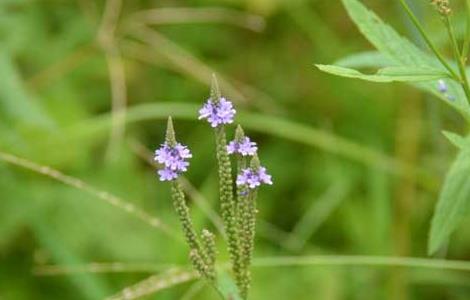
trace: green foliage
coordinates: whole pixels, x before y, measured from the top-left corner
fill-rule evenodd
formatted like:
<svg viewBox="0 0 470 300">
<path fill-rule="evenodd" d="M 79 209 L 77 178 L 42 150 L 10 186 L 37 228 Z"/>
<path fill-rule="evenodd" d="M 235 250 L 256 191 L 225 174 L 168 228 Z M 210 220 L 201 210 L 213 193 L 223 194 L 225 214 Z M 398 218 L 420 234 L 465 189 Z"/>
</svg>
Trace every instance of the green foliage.
<svg viewBox="0 0 470 300">
<path fill-rule="evenodd" d="M 470 202 L 470 179 L 468 175 L 470 171 L 470 144 L 467 139 L 464 141 L 460 139 L 456 140 L 454 135 L 454 140 L 460 148 L 459 154 L 451 167 L 447 175 L 441 192 L 439 198 L 431 226 L 428 249 L 429 254 L 434 254 L 444 244 L 449 240 L 451 234 L 458 226 L 469 212 Z"/>
<path fill-rule="evenodd" d="M 223 271 L 219 271 L 221 272 L 218 272 L 218 276 L 215 284 L 218 291 L 222 296 L 224 299 L 231 300 L 242 300 L 242 299 L 239 294 L 238 291 L 237 285 L 235 283 L 227 273 Z"/>
<path fill-rule="evenodd" d="M 328 67 L 327 71 L 333 71 L 337 75 L 381 82 L 400 81 L 416 82 L 417 81 L 431 81 L 428 82 L 416 84 L 417 87 L 426 91 L 436 96 L 459 111 L 465 118 L 469 119 L 470 115 L 470 109 L 463 90 L 457 82 L 449 82 L 449 89 L 451 94 L 456 97 L 456 101 L 451 101 L 439 94 L 436 87 L 438 82 L 431 80 L 446 77 L 445 75 L 438 76 L 437 73 L 445 74 L 446 72 L 437 59 L 424 52 L 408 40 L 400 35 L 391 27 L 384 22 L 374 13 L 368 9 L 359 0 L 342 0 L 351 18 L 358 27 L 361 32 L 374 46 L 386 61 L 378 62 L 376 53 L 371 60 L 370 53 L 364 66 L 364 56 L 359 56 L 363 61 L 363 66 L 371 67 L 373 63 L 378 67 L 382 67 L 387 63 L 392 63 L 387 67 L 393 67 L 391 70 L 387 68 L 383 69 L 378 75 L 391 75 L 387 72 L 392 72 L 393 77 L 387 76 L 365 76 L 357 71 L 340 69 Z M 430 74 L 426 74 L 426 69 L 432 70 Z M 436 75 L 427 77 L 422 75 Z M 397 74 L 392 71 L 398 71 Z"/>
<path fill-rule="evenodd" d="M 421 258 L 426 249 L 429 224 L 443 174 L 457 149 L 442 136 L 442 128 L 459 134 L 446 134 L 459 147 L 466 136 L 464 120 L 444 105 L 450 105 L 464 115 L 469 115 L 460 85 L 449 78 L 445 80 L 456 99 L 453 103 L 437 91 L 437 81 L 407 83 L 443 100 L 420 102 L 421 92 L 401 85 L 371 84 L 329 76 L 311 67 L 313 62 L 329 63 L 343 57 L 333 64 L 369 75 L 388 67 L 443 70 L 438 61 L 376 18 L 360 3 L 369 4 L 402 33 L 412 33 L 394 1 L 350 1 L 344 2 L 372 44 L 367 52 L 368 42 L 354 29 L 340 1 L 247 1 L 177 0 L 158 2 L 149 0 L 124 1 L 118 15 L 112 50 L 96 42 L 106 3 L 116 4 L 120 1 L 59 1 L 3 0 L 0 5 L 0 87 L 0 299 L 125 299 L 132 295 L 151 300 L 219 300 L 222 296 L 205 281 L 193 288 L 197 275 L 189 266 L 187 246 L 172 204 L 170 188 L 156 179 L 155 167 L 149 164 L 153 150 L 164 140 L 165 120 L 169 114 L 177 121 L 178 139 L 189 145 L 195 158 L 181 183 L 198 237 L 203 227 L 214 233 L 222 227 L 218 207 L 217 169 L 214 165 L 214 142 L 207 125 L 197 121 L 197 111 L 206 97 L 212 73 L 217 73 L 225 96 L 237 103 L 237 120 L 259 144 L 263 162 L 274 177 L 275 185 L 258 193 L 256 239 L 249 300 L 323 299 L 397 300 L 399 291 L 409 299 L 468 300 L 470 292 L 468 284 L 470 237 L 468 218 L 464 218 L 446 252 L 448 260 Z M 112 160 L 106 154 L 113 117 L 112 69 L 108 65 L 110 51 L 113 62 L 122 61 L 127 92 L 125 133 Z M 447 33 L 437 21 L 425 28 L 445 55 L 449 47 Z M 466 28 L 463 1 L 452 1 L 457 6 L 453 18 L 460 43 L 464 41 Z M 407 1 L 422 20 L 428 21 L 437 16 L 426 1 Z M 218 234 L 215 245 L 218 255 L 218 270 L 229 270 L 223 235 Z M 45 166 L 32 170 L 5 158 L 10 153 Z M 48 170 L 72 176 L 67 186 L 42 172 Z M 236 283 L 230 280 L 219 289 L 235 296 Z M 120 207 L 102 200 L 109 194 L 126 201 Z M 166 231 L 142 221 L 142 217 L 167 224 Z M 80 181 L 95 189 L 96 193 L 81 189 Z M 205 249 L 212 249 L 211 238 L 203 240 Z M 234 127 L 227 127 L 227 139 L 232 139 Z M 146 23 L 134 27 L 134 21 Z"/>
<path fill-rule="evenodd" d="M 368 81 L 377 82 L 418 82 L 436 80 L 450 77 L 445 71 L 433 69 L 402 67 L 388 67 L 378 70 L 376 74 L 368 75 L 362 73 L 356 70 L 337 66 L 327 65 L 315 65 L 322 71 L 335 75 L 344 77 L 360 79 Z"/>
<path fill-rule="evenodd" d="M 466 144 L 465 138 L 455 133 L 446 131 L 443 131 L 444 136 L 456 147 L 459 149 L 461 149 L 465 148 Z"/>
<path fill-rule="evenodd" d="M 230 255 L 232 270 L 237 286 L 241 289 L 243 285 L 243 269 L 241 252 L 240 247 L 240 239 L 237 215 L 237 205 L 233 193 L 233 183 L 231 162 L 227 150 L 227 141 L 225 128 L 222 124 L 214 129 L 215 135 L 216 156 L 218 165 L 219 183 L 219 195 L 221 212 L 221 216 L 224 222 L 224 226 L 227 237 L 228 247 L 228 251 Z M 213 74 L 210 97 L 212 101 L 217 102 L 222 96 L 216 77 Z"/>
<path fill-rule="evenodd" d="M 377 67 L 385 62 L 380 60 L 389 61 L 393 64 L 402 66 L 387 67 L 380 69 L 375 75 L 367 75 L 353 69 L 338 66 L 316 65 L 319 69 L 325 72 L 340 76 L 378 82 L 391 82 L 395 81 L 410 82 L 431 81 L 448 77 L 453 78 L 454 74 L 448 74 L 437 61 L 420 50 L 410 42 L 399 35 L 389 26 L 357 0 L 342 0 L 353 20 L 365 37 L 376 47 L 379 52 L 371 52 L 354 55 L 340 61 L 339 63 L 359 67 Z M 428 251 L 431 255 L 438 250 L 448 239 L 450 235 L 457 227 L 467 213 L 468 209 L 468 199 L 470 195 L 469 183 L 466 175 L 470 169 L 470 161 L 468 145 L 462 138 L 453 133 L 445 132 L 445 136 L 460 149 L 460 153 L 446 177 L 434 215 L 430 232 Z M 459 96 L 455 105 L 451 103 L 468 121 L 468 100 L 459 87 Z M 422 34 L 425 34 L 416 18 L 404 2 L 401 2 L 409 15 Z M 421 84 L 420 87 L 436 94 L 436 87 L 432 87 L 428 84 Z M 448 29 L 455 48 L 456 44 L 452 29 Z M 457 54 L 456 59 L 460 60 L 460 53 L 458 49 L 454 49 Z M 463 83 L 467 80 L 463 71 Z M 451 83 L 455 89 L 456 82 Z M 445 23 L 451 28 L 451 24 Z M 453 88 L 451 93 L 456 92 Z M 437 52 L 438 58 L 442 60 Z M 423 37 L 428 41 L 427 36 Z M 448 99 L 448 103 L 453 102 Z M 461 68 L 461 62 L 458 63 Z"/>
<path fill-rule="evenodd" d="M 386 56 L 381 53 L 377 51 L 365 51 L 367 52 L 362 52 L 350 55 L 336 61 L 334 65 L 347 68 L 382 68 L 393 65 L 393 62 L 389 60 Z"/>
</svg>

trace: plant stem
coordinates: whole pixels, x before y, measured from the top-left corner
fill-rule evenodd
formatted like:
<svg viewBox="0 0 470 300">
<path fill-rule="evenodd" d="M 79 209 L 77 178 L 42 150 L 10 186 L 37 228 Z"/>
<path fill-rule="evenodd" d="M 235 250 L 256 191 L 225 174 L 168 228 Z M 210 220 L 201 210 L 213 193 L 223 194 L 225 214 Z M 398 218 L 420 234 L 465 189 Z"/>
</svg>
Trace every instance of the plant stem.
<svg viewBox="0 0 470 300">
<path fill-rule="evenodd" d="M 466 30 L 466 34 L 462 50 L 462 59 L 465 64 L 469 53 L 470 47 L 470 0 L 466 0 L 466 12 L 467 16 L 466 20 L 467 26 Z"/>
<path fill-rule="evenodd" d="M 460 81 L 464 90 L 465 93 L 468 101 L 470 102 L 470 89 L 466 72 L 466 70 L 463 58 L 460 52 L 458 43 L 449 16 L 445 16 L 444 21 L 445 25 L 448 31 L 449 36 L 451 40 L 452 46 L 454 53 L 455 58 L 457 61 L 458 66 L 461 77 Z"/>
<path fill-rule="evenodd" d="M 215 128 L 216 142 L 216 151 L 219 170 L 219 184 L 220 202 L 222 219 L 223 219 L 228 242 L 228 249 L 232 263 L 232 270 L 235 276 L 238 288 L 242 286 L 242 281 L 243 277 L 242 270 L 242 264 L 240 252 L 240 246 L 237 220 L 236 215 L 236 204 L 233 195 L 233 185 L 231 164 L 226 147 L 227 147 L 226 136 L 223 126 Z"/>
<path fill-rule="evenodd" d="M 401 5 L 402 5 L 408 15 L 415 26 L 418 30 L 428 46 L 430 48 L 437 58 L 441 63 L 449 72 L 453 78 L 454 79 L 458 81 L 461 81 L 461 79 L 458 75 L 449 64 L 433 43 L 427 34 L 417 18 L 412 11 L 406 2 L 406 0 L 399 0 Z"/>
</svg>

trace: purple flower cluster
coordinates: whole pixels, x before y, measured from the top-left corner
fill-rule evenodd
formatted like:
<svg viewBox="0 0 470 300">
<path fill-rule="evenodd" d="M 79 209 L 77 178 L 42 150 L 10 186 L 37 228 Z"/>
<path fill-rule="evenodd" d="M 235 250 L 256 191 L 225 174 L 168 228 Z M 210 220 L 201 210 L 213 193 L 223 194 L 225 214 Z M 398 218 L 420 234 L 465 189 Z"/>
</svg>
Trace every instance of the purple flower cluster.
<svg viewBox="0 0 470 300">
<path fill-rule="evenodd" d="M 211 99 L 209 99 L 199 111 L 199 119 L 206 119 L 210 123 L 213 128 L 217 127 L 223 124 L 232 124 L 236 111 L 233 107 L 232 103 L 223 97 L 222 97 L 216 102 Z"/>
<path fill-rule="evenodd" d="M 250 189 L 254 189 L 262 184 L 266 184 L 271 185 L 273 184 L 271 175 L 267 174 L 266 168 L 262 167 L 257 168 L 259 169 L 247 168 L 242 170 L 241 174 L 238 175 L 236 182 L 237 185 L 240 186 L 246 185 Z"/>
<path fill-rule="evenodd" d="M 256 143 L 251 141 L 249 137 L 245 137 L 240 141 L 234 140 L 230 142 L 227 146 L 227 152 L 230 154 L 239 154 L 243 156 L 251 156 L 255 155 L 257 150 L 257 146 Z"/>
<path fill-rule="evenodd" d="M 237 111 L 233 108 L 233 104 L 224 97 L 220 97 L 218 102 L 211 99 L 208 100 L 199 111 L 199 119 L 207 119 L 213 128 L 215 128 L 221 125 L 234 123 L 232 122 Z M 263 184 L 273 185 L 271 175 L 267 174 L 265 167 L 251 167 L 243 169 L 237 177 L 236 184 L 239 186 L 246 186 L 250 189 L 254 189 Z M 256 143 L 252 141 L 248 137 L 244 136 L 241 127 L 240 128 L 241 134 L 227 145 L 226 148 L 228 154 L 239 154 L 243 156 L 255 156 L 258 149 Z M 169 174 L 170 179 L 173 174 Z M 162 174 L 166 176 L 168 174 Z"/>
<path fill-rule="evenodd" d="M 161 145 L 161 147 L 155 151 L 155 155 L 154 160 L 164 166 L 164 168 L 158 171 L 161 181 L 170 181 L 175 179 L 182 173 L 186 171 L 190 163 L 185 160 L 192 157 L 190 150 L 185 146 L 179 143 L 172 147 L 166 143 Z"/>
</svg>

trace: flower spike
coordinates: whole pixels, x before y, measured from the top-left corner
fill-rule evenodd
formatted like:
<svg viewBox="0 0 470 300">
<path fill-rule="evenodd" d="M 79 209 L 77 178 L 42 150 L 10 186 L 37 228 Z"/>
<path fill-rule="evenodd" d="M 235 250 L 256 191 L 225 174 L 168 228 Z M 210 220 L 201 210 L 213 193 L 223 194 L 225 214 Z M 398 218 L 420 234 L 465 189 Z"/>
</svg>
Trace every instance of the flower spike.
<svg viewBox="0 0 470 300">
<path fill-rule="evenodd" d="M 251 156 L 255 155 L 257 151 L 257 147 L 256 143 L 251 141 L 250 138 L 245 136 L 243 130 L 240 125 L 238 125 L 235 136 L 235 139 L 228 144 L 227 148 L 227 152 L 230 154 L 238 154 L 244 156 Z"/>
<path fill-rule="evenodd" d="M 252 160 L 249 168 L 243 169 L 237 178 L 236 183 L 239 186 L 244 186 L 242 185 L 248 186 L 249 189 L 254 189 L 258 187 L 262 184 L 272 185 L 273 184 L 271 175 L 267 174 L 266 168 L 261 166 L 258 157 L 255 155 Z"/>
<path fill-rule="evenodd" d="M 189 164 L 187 160 L 193 156 L 187 146 L 181 144 L 176 141 L 175 134 L 171 117 L 169 117 L 168 122 L 165 143 L 161 145 L 161 147 L 155 151 L 155 155 L 154 160 L 164 166 L 158 172 L 161 181 L 171 181 L 177 179 L 180 174 L 187 171 Z"/>
<path fill-rule="evenodd" d="M 233 107 L 233 103 L 221 96 L 221 93 L 215 75 L 214 76 L 212 82 L 211 92 L 210 97 L 199 111 L 199 120 L 206 119 L 211 125 L 211 127 L 215 128 L 226 124 L 232 124 L 236 111 Z"/>
</svg>

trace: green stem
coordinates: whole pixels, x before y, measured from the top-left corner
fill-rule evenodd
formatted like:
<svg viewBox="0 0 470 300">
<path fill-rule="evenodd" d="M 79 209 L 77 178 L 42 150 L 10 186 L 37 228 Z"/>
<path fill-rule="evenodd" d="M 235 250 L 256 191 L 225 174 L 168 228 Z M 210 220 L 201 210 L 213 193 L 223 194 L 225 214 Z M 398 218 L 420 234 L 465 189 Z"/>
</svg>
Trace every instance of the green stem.
<svg viewBox="0 0 470 300">
<path fill-rule="evenodd" d="M 241 216 L 243 217 L 242 227 L 242 231 L 241 233 L 243 238 L 242 249 L 243 260 L 244 274 L 244 283 L 243 288 L 241 291 L 241 296 L 245 299 L 247 299 L 251 283 L 251 274 L 250 269 L 254 247 L 254 243 L 256 222 L 256 191 L 250 190 L 248 195 L 243 197 L 239 201 L 243 201 L 243 211 Z"/>
<path fill-rule="evenodd" d="M 237 207 L 233 195 L 233 183 L 230 159 L 226 150 L 227 145 L 225 132 L 223 126 L 216 128 L 215 133 L 216 137 L 217 157 L 219 169 L 219 185 L 220 197 L 221 213 L 224 224 L 228 242 L 228 248 L 232 265 L 232 270 L 235 276 L 237 284 L 240 288 L 242 281 L 242 265 L 240 251 L 240 245 L 238 231 L 238 227 L 236 211 Z"/>
<path fill-rule="evenodd" d="M 201 251 L 201 246 L 196 233 L 190 216 L 189 209 L 186 204 L 184 194 L 182 190 L 181 186 L 178 181 L 172 181 L 172 197 L 174 208 L 179 218 L 186 241 L 191 249 L 196 249 L 197 251 Z"/>
<path fill-rule="evenodd" d="M 465 64 L 469 53 L 470 47 L 470 0 L 466 0 L 466 12 L 467 16 L 466 21 L 467 24 L 466 33 L 462 50 L 462 59 Z"/>
<path fill-rule="evenodd" d="M 449 16 L 445 16 L 444 21 L 445 25 L 448 31 L 449 36 L 451 40 L 452 46 L 454 53 L 455 58 L 457 61 L 458 66 L 461 77 L 460 81 L 464 90 L 465 93 L 468 101 L 470 102 L 470 89 L 467 76 L 466 71 L 465 65 L 463 59 L 459 50 L 459 47 Z"/>
<path fill-rule="evenodd" d="M 207 255 L 200 242 L 193 225 L 188 207 L 186 204 L 185 197 L 180 183 L 176 180 L 173 180 L 171 187 L 172 191 L 171 194 L 175 210 L 179 217 L 183 232 L 190 249 L 190 259 L 193 266 L 198 272 L 202 276 L 210 281 L 213 281 L 215 277 L 208 261 L 207 260 Z"/>
<path fill-rule="evenodd" d="M 441 63 L 449 72 L 454 79 L 458 81 L 461 81 L 460 77 L 457 74 L 449 64 L 433 43 L 427 34 L 417 18 L 412 11 L 408 5 L 405 0 L 399 0 L 400 3 L 403 7 L 413 23 L 418 30 L 428 46 L 432 51 L 437 58 Z"/>
<path fill-rule="evenodd" d="M 249 267 L 249 263 L 248 263 L 250 255 L 250 233 L 249 226 L 250 222 L 249 203 L 249 189 L 245 186 L 237 186 L 237 215 L 239 227 L 240 241 L 240 250 L 242 266 L 242 279 L 240 289 L 240 294 L 243 299 L 247 299 L 249 287 L 251 282 L 250 278 Z M 238 174 L 240 174 L 242 169 L 246 168 L 246 158 L 239 155 L 238 160 Z"/>
</svg>

